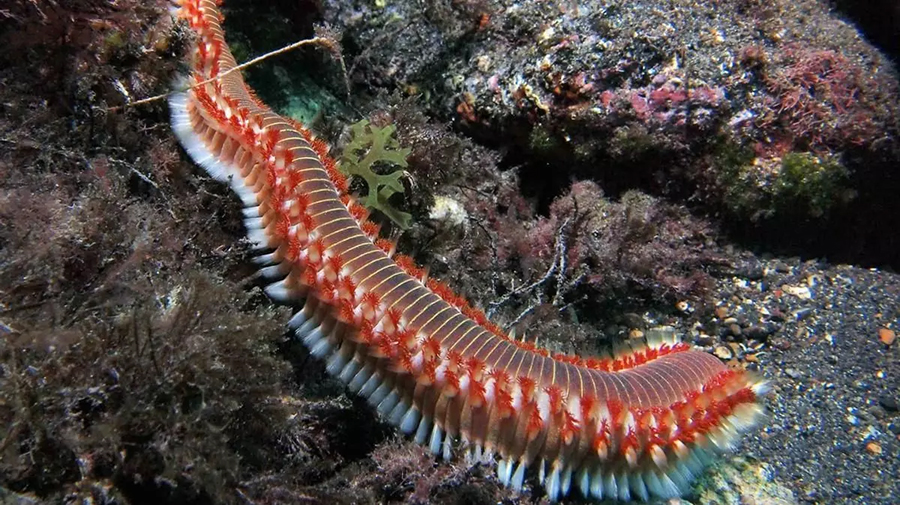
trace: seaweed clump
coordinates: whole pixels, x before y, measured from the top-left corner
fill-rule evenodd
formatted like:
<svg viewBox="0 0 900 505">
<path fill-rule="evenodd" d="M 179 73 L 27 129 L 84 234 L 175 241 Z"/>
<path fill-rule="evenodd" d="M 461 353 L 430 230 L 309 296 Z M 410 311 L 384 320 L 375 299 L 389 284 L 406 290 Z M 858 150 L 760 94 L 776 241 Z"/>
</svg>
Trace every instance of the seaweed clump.
<svg viewBox="0 0 900 505">
<path fill-rule="evenodd" d="M 735 215 L 747 215 L 755 222 L 767 220 L 783 222 L 816 220 L 826 218 L 832 213 L 847 206 L 856 197 L 856 191 L 852 189 L 849 172 L 836 156 L 806 152 L 789 152 L 779 157 L 756 157 L 749 150 L 727 145 L 721 149 L 716 161 L 721 167 L 721 179 L 726 185 L 724 203 L 726 208 Z"/>
<path fill-rule="evenodd" d="M 0 344 L 0 424 L 6 434 L 0 443 L 0 482 L 11 490 L 53 500 L 62 495 L 84 499 L 140 501 L 213 503 L 231 499 L 230 492 L 248 468 L 258 467 L 281 451 L 277 436 L 287 427 L 288 410 L 277 400 L 288 366 L 274 356 L 273 325 L 262 320 L 248 320 L 233 308 L 246 305 L 248 299 L 230 284 L 194 274 L 168 293 L 144 295 L 121 307 L 111 303 L 86 310 L 92 315 L 79 314 L 75 324 L 22 325 L 26 330 L 12 332 Z"/>
<path fill-rule="evenodd" d="M 490 468 L 482 465 L 469 465 L 458 462 L 437 462 L 426 448 L 396 438 L 381 445 L 372 452 L 374 471 L 360 479 L 357 485 L 375 490 L 374 497 L 379 503 L 399 503 L 422 504 L 433 503 L 456 504 L 480 504 L 497 503 L 514 495 L 512 491 L 504 488 L 492 477 Z"/>
<path fill-rule="evenodd" d="M 537 278 L 552 269 L 555 260 L 562 275 L 549 284 L 556 284 L 553 304 L 560 306 L 573 300 L 587 301 L 618 300 L 628 293 L 642 295 L 650 299 L 676 299 L 700 297 L 712 283 L 702 267 L 720 262 L 714 247 L 715 232 L 703 222 L 692 218 L 683 208 L 666 205 L 657 199 L 637 191 L 626 192 L 618 201 L 608 199 L 596 183 L 589 181 L 573 183 L 568 193 L 558 198 L 550 205 L 549 214 L 523 226 L 508 222 L 497 229 L 500 239 L 498 250 L 500 257 L 511 263 L 528 278 Z"/>
<path fill-rule="evenodd" d="M 400 170 L 388 171 L 391 165 L 407 168 L 407 158 L 411 152 L 411 148 L 401 148 L 397 140 L 393 135 L 396 129 L 394 125 L 380 127 L 370 124 L 367 118 L 351 125 L 351 141 L 345 146 L 339 166 L 345 174 L 358 177 L 365 181 L 368 191 L 362 202 L 365 207 L 381 212 L 405 231 L 411 226 L 412 218 L 411 214 L 400 210 L 390 203 L 391 196 L 405 192 L 401 179 L 406 172 Z"/>
</svg>

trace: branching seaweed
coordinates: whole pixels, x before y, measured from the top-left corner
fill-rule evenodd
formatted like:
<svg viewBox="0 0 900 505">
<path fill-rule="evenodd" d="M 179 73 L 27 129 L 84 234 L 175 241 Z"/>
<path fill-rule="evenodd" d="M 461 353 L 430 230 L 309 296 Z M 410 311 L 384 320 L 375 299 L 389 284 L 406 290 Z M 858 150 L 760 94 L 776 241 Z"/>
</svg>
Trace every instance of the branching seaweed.
<svg viewBox="0 0 900 505">
<path fill-rule="evenodd" d="M 396 129 L 393 124 L 380 128 L 370 124 L 368 120 L 364 119 L 350 126 L 352 138 L 344 150 L 340 165 L 341 169 L 346 175 L 362 177 L 368 188 L 368 193 L 362 201 L 363 205 L 370 209 L 378 210 L 393 221 L 402 229 L 406 230 L 411 226 L 412 216 L 408 213 L 399 210 L 390 204 L 389 199 L 395 194 L 405 192 L 401 179 L 406 171 L 398 170 L 383 174 L 372 170 L 379 165 L 389 164 L 407 168 L 407 158 L 411 152 L 411 148 L 401 148 L 393 135 Z"/>
</svg>

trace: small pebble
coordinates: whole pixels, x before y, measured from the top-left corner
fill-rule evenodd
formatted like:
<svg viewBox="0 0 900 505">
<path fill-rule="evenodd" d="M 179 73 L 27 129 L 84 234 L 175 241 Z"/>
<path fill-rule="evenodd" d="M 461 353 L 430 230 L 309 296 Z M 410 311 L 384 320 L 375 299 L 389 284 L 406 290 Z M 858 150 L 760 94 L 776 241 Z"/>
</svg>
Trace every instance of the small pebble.
<svg viewBox="0 0 900 505">
<path fill-rule="evenodd" d="M 810 290 L 807 286 L 791 285 L 786 285 L 782 286 L 783 293 L 784 292 L 798 298 L 802 300 L 807 300 L 811 298 L 812 294 Z"/>
<path fill-rule="evenodd" d="M 791 347 L 791 342 L 787 339 L 782 337 L 778 337 L 771 340 L 771 344 L 776 348 L 783 351 L 789 350 Z"/>
<path fill-rule="evenodd" d="M 744 330 L 744 333 L 748 338 L 763 341 L 767 339 L 772 334 L 777 330 L 774 324 L 764 324 L 760 325 L 753 325 Z"/>
<path fill-rule="evenodd" d="M 802 376 L 801 375 L 798 371 L 792 368 L 786 368 L 785 370 L 785 374 L 789 376 L 790 378 L 794 379 L 798 379 Z"/>
<path fill-rule="evenodd" d="M 888 412 L 896 412 L 900 411 L 900 405 L 898 405 L 898 401 L 894 398 L 887 396 L 881 396 L 879 399 L 879 404 Z"/>
<path fill-rule="evenodd" d="M 696 340 L 699 345 L 708 346 L 712 345 L 716 340 L 714 336 L 703 333 L 700 333 Z"/>
<path fill-rule="evenodd" d="M 758 263 L 754 265 L 748 265 L 745 269 L 741 270 L 742 275 L 752 281 L 754 281 L 762 279 L 764 275 L 764 272 L 762 268 Z"/>
<path fill-rule="evenodd" d="M 882 449 L 880 445 L 874 442 L 870 442 L 866 445 L 866 449 L 872 454 L 877 456 L 882 454 Z"/>
<path fill-rule="evenodd" d="M 733 351 L 729 347 L 720 345 L 715 348 L 714 353 L 717 357 L 723 360 L 730 360 L 734 355 Z"/>
<path fill-rule="evenodd" d="M 880 328 L 879 331 L 879 340 L 886 345 L 889 346 L 895 341 L 896 337 L 896 332 L 890 329 L 886 328 Z"/>
</svg>

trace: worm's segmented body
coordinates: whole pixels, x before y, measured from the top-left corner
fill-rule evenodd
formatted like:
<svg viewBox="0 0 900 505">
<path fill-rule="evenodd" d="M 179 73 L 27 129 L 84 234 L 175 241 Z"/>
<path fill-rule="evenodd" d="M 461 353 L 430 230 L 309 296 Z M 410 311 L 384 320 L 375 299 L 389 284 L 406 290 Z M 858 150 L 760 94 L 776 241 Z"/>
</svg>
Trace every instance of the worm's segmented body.
<svg viewBox="0 0 900 505">
<path fill-rule="evenodd" d="M 263 273 L 273 281 L 266 290 L 273 299 L 304 304 L 289 324 L 314 355 L 327 361 L 327 370 L 365 398 L 387 419 L 437 454 L 450 455 L 452 439 L 460 438 L 475 459 L 497 460 L 498 478 L 505 484 L 521 490 L 526 468 L 535 467 L 551 500 L 576 487 L 586 496 L 621 499 L 680 496 L 714 451 L 728 447 L 741 431 L 751 426 L 761 411 L 757 401 L 764 384 L 744 372 L 727 369 L 717 358 L 666 338 L 652 338 L 646 347 L 613 359 L 583 359 L 576 356 L 554 355 L 529 343 L 514 341 L 443 284 L 427 277 L 407 256 L 391 255 L 392 244 L 377 238 L 378 228 L 367 220 L 367 212 L 347 195 L 347 183 L 328 154 L 327 146 L 299 124 L 275 114 L 253 95 L 238 72 L 221 75 L 236 66 L 224 38 L 218 6 L 214 0 L 181 0 L 179 12 L 197 35 L 191 54 L 191 84 L 222 77 L 173 95 L 171 102 L 173 129 L 190 156 L 215 178 L 229 182 L 243 201 L 249 238 L 262 253 Z"/>
</svg>

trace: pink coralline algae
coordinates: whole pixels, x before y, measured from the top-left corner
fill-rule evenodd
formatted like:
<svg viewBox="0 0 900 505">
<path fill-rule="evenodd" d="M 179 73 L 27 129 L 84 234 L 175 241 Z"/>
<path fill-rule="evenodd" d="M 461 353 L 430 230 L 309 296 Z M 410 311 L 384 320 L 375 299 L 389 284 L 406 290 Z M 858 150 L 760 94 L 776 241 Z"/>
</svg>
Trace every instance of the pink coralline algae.
<svg viewBox="0 0 900 505">
<path fill-rule="evenodd" d="M 770 106 L 774 113 L 765 118 L 764 125 L 783 129 L 783 135 L 799 147 L 818 150 L 849 145 L 859 145 L 869 142 L 878 131 L 876 119 L 878 112 L 875 100 L 880 94 L 877 83 L 866 75 L 864 69 L 837 51 L 788 46 L 785 51 L 786 65 L 765 76 L 764 80 L 770 95 Z"/>
<path fill-rule="evenodd" d="M 687 86 L 683 80 L 673 75 L 659 74 L 650 85 L 637 88 L 629 88 L 625 87 L 614 90 L 604 90 L 599 97 L 599 104 L 612 113 L 629 114 L 633 115 L 642 122 L 660 125 L 669 124 L 679 126 L 686 124 L 691 117 L 691 123 L 700 123 L 703 117 L 712 117 L 714 111 L 727 103 L 724 89 L 720 87 L 711 87 L 706 85 L 694 86 Z"/>
</svg>

